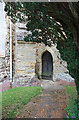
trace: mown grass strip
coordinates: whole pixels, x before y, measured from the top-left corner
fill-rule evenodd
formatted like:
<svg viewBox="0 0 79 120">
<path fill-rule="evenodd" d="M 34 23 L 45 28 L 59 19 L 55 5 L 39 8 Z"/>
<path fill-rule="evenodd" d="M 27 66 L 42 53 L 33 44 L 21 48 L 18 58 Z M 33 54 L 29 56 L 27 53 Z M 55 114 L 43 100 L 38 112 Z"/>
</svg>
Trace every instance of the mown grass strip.
<svg viewBox="0 0 79 120">
<path fill-rule="evenodd" d="M 72 97 L 76 98 L 77 96 L 77 91 L 75 86 L 65 86 L 66 90 L 70 97 Z"/>
<path fill-rule="evenodd" d="M 42 88 L 40 87 L 30 86 L 28 87 L 19 87 L 10 89 L 6 91 L 2 92 L 2 106 L 3 118 L 15 118 L 17 114 L 19 114 L 20 109 L 26 104 L 29 102 L 32 97 L 34 97 L 39 94 L 42 93 Z"/>
</svg>

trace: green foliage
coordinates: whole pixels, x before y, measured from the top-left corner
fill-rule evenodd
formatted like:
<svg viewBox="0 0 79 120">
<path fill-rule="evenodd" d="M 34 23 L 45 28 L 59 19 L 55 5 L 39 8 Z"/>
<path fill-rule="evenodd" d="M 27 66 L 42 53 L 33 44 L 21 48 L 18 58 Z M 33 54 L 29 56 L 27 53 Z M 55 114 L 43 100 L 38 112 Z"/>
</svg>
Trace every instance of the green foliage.
<svg viewBox="0 0 79 120">
<path fill-rule="evenodd" d="M 77 91 L 75 86 L 65 86 L 66 90 L 69 95 L 70 96 L 76 98 L 77 98 Z"/>
<path fill-rule="evenodd" d="M 43 89 L 39 87 L 35 87 L 31 86 L 33 87 L 19 87 L 10 89 L 6 91 L 2 92 L 2 107 L 3 117 L 6 118 L 15 118 L 16 116 L 16 115 L 20 114 L 20 110 L 23 106 L 29 102 L 31 98 L 36 96 L 37 95 L 41 93 L 41 89 Z"/>
<path fill-rule="evenodd" d="M 76 118 L 76 120 L 78 120 L 79 118 L 78 114 L 77 116 L 78 112 L 77 106 L 76 99 L 73 98 L 69 100 L 67 108 L 64 109 L 66 110 L 68 115 L 66 115 L 66 118 L 73 118 L 71 119 Z"/>
<path fill-rule="evenodd" d="M 27 31 L 31 31 L 32 33 L 32 35 L 28 35 L 28 36 L 24 38 L 24 41 L 28 41 L 39 42 L 37 43 L 43 42 L 46 46 L 47 44 L 51 45 L 46 41 L 50 39 L 54 42 L 56 42 L 56 38 L 57 40 L 59 36 L 58 37 L 58 32 L 62 33 L 63 34 L 62 30 L 60 28 L 59 24 L 57 24 L 57 22 L 53 17 L 49 17 L 48 13 L 47 12 L 47 8 L 45 7 L 43 7 L 49 3 L 39 3 L 41 2 L 35 3 L 36 2 L 30 3 L 18 3 L 20 2 L 12 3 L 10 4 L 9 1 L 7 4 L 6 2 L 5 11 L 7 11 L 7 14 L 10 15 L 10 5 L 11 5 L 11 20 L 15 23 L 18 19 L 20 23 L 21 22 L 25 22 L 26 23 Z M 27 18 L 23 17 L 25 16 L 29 16 Z"/>
<path fill-rule="evenodd" d="M 68 31 L 70 30 L 66 31 L 67 37 L 68 38 L 63 41 L 60 41 L 62 40 L 57 41 L 57 48 L 58 48 L 60 53 L 63 60 L 67 61 L 67 67 L 71 76 L 75 79 L 75 82 L 77 82 L 77 90 L 79 94 L 79 84 L 78 79 L 79 81 L 79 74 L 78 76 L 79 70 L 78 68 L 79 64 L 79 53 L 77 49 L 73 39 L 70 31 Z"/>
<path fill-rule="evenodd" d="M 67 92 L 69 96 L 68 106 L 64 109 L 68 112 L 67 113 L 66 118 L 68 118 L 72 120 L 75 118 L 75 119 L 79 119 L 79 115 L 77 107 L 77 101 L 76 97 L 77 99 L 77 94 L 76 87 L 72 86 L 65 86 Z"/>
</svg>

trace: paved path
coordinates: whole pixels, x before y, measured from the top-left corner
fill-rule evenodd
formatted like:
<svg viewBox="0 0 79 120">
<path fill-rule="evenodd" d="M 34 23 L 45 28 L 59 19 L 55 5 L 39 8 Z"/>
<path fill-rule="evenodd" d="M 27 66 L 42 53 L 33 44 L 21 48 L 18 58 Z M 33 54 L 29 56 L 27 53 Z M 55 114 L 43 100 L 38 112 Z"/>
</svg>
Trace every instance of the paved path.
<svg viewBox="0 0 79 120">
<path fill-rule="evenodd" d="M 41 85 L 44 89 L 43 88 L 43 93 L 31 99 L 31 100 L 28 104 L 23 107 L 21 112 L 23 112 L 17 117 L 24 118 L 59 118 L 63 119 L 65 117 L 66 113 L 66 111 L 64 111 L 64 109 L 67 105 L 68 99 L 67 94 L 64 87 L 65 86 L 59 85 L 56 86 L 56 83 L 54 86 L 53 82 L 47 81 L 42 81 Z M 46 87 L 46 83 L 48 84 Z"/>
</svg>

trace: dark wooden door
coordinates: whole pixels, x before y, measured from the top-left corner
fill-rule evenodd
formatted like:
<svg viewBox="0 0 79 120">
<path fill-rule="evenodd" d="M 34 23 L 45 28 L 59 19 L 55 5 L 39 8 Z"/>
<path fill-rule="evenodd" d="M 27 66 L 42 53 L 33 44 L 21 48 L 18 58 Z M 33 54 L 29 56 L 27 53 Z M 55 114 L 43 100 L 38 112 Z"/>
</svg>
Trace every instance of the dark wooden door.
<svg viewBox="0 0 79 120">
<path fill-rule="evenodd" d="M 52 79 L 53 69 L 53 62 L 51 54 L 47 51 L 44 53 L 43 52 L 42 59 L 42 78 L 45 79 Z"/>
</svg>

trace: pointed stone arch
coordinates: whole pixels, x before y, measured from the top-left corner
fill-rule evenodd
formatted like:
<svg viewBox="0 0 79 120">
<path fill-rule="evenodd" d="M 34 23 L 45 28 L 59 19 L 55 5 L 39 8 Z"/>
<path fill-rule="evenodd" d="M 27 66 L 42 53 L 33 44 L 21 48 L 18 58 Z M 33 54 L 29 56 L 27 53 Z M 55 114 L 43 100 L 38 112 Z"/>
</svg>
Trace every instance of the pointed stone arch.
<svg viewBox="0 0 79 120">
<path fill-rule="evenodd" d="M 38 54 L 36 58 L 36 67 L 35 71 L 38 77 L 38 78 L 42 79 L 42 55 L 46 52 L 48 52 L 52 58 L 52 70 L 54 67 L 53 66 L 53 61 L 54 61 L 53 57 L 53 53 L 54 53 L 50 47 L 48 46 L 41 46 L 39 51 L 38 47 L 37 50 L 38 48 Z M 52 79 L 53 81 L 53 70 L 52 71 L 51 81 Z"/>
<path fill-rule="evenodd" d="M 53 59 L 51 53 L 47 50 L 43 52 L 42 56 L 41 60 L 42 58 L 42 76 L 41 74 L 42 78 L 43 79 L 47 79 L 48 81 L 48 79 L 52 80 L 53 72 Z"/>
</svg>

